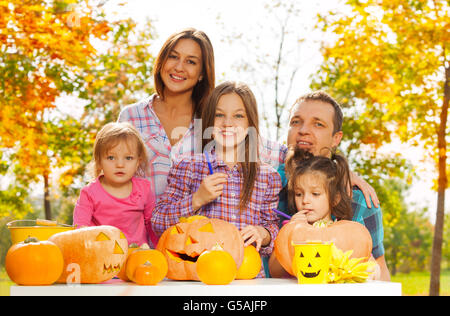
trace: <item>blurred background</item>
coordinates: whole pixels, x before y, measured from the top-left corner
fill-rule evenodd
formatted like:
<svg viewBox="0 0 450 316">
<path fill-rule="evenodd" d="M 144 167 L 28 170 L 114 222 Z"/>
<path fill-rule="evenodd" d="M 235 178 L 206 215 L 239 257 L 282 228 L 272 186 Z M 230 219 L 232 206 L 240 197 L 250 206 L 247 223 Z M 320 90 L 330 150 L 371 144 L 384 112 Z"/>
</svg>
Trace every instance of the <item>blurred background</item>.
<svg viewBox="0 0 450 316">
<path fill-rule="evenodd" d="M 244 81 L 252 88 L 259 105 L 263 136 L 283 143 L 286 139 L 288 109 L 299 95 L 322 88 L 339 101 L 344 110 L 344 137 L 340 149 L 348 158 L 352 168 L 376 189 L 383 211 L 386 257 L 393 281 L 402 282 L 404 295 L 450 295 L 450 257 L 448 180 L 450 168 L 447 158 L 449 137 L 448 108 L 450 96 L 450 1 L 446 0 L 341 0 L 302 1 L 294 0 L 229 0 L 225 2 L 201 0 L 121 0 L 24 0 L 0 1 L 0 295 L 9 295 L 9 282 L 3 267 L 6 252 L 11 245 L 6 223 L 16 219 L 46 218 L 72 224 L 72 212 L 80 190 L 90 180 L 84 172 L 92 156 L 93 141 L 98 130 L 106 123 L 115 120 L 123 107 L 153 93 L 152 67 L 155 57 L 166 38 L 182 28 L 193 27 L 205 31 L 212 41 L 215 52 L 217 84 L 226 80 Z"/>
</svg>

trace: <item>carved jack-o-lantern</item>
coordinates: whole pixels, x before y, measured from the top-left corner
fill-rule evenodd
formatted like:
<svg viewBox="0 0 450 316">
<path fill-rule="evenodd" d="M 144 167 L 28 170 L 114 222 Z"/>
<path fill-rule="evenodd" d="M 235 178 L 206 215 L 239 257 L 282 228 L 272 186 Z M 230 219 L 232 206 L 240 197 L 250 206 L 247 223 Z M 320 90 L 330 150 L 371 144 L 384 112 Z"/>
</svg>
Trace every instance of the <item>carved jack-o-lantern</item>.
<svg viewBox="0 0 450 316">
<path fill-rule="evenodd" d="M 293 271 L 297 275 L 299 283 L 326 283 L 328 271 L 331 259 L 331 244 L 315 243 L 308 243 L 306 244 L 294 245 L 295 251 L 292 267 Z"/>
<path fill-rule="evenodd" d="M 90 283 L 100 283 L 109 280 L 118 274 L 127 257 L 128 243 L 124 234 L 117 228 L 112 226 L 102 225 L 103 226 L 86 227 L 53 235 L 49 240 L 55 243 L 60 249 L 63 254 L 65 264 L 63 273 L 58 281 L 61 283 L 71 282 Z"/>
<path fill-rule="evenodd" d="M 226 251 L 231 254 L 236 263 L 237 267 L 241 265 L 244 253 L 243 240 L 236 226 L 223 220 L 205 218 L 189 222 L 179 223 L 167 229 L 162 235 L 158 243 L 157 247 L 166 257 L 169 265 L 167 277 L 176 280 L 199 280 L 196 270 L 196 263 L 199 256 L 205 251 L 211 250 L 214 245 L 218 244 Z"/>
</svg>

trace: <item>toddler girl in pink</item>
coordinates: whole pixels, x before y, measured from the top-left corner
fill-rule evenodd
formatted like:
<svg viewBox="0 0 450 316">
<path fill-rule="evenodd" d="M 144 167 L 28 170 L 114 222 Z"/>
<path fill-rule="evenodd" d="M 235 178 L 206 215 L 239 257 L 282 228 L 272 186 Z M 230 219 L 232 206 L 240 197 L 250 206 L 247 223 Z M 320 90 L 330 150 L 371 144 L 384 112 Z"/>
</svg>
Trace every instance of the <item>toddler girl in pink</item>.
<svg viewBox="0 0 450 316">
<path fill-rule="evenodd" d="M 82 189 L 74 210 L 73 223 L 78 226 L 87 226 L 110 225 L 121 229 L 127 239 L 129 244 L 134 243 L 140 244 L 147 243 L 156 246 L 157 238 L 152 229 L 150 222 L 153 209 L 155 205 L 155 196 L 150 183 L 147 179 L 136 176 L 145 176 L 148 161 L 145 146 L 137 130 L 130 123 L 109 123 L 102 128 L 96 138 L 94 146 L 94 155 L 92 163 L 92 172 L 95 177 L 94 181 Z"/>
</svg>

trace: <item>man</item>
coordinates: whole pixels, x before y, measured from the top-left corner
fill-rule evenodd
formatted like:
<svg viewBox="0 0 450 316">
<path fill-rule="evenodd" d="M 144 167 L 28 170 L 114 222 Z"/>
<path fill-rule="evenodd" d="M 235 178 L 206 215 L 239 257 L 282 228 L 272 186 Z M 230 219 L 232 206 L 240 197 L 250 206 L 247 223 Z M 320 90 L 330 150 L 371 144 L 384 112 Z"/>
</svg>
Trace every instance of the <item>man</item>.
<svg viewBox="0 0 450 316">
<path fill-rule="evenodd" d="M 343 116 L 342 111 L 338 103 L 326 93 L 318 91 L 300 97 L 293 106 L 290 112 L 289 123 L 289 127 L 287 140 L 288 146 L 297 146 L 310 152 L 316 155 L 331 156 L 330 149 L 335 149 L 339 144 L 343 136 L 342 127 Z M 368 196 L 374 197 L 373 191 L 369 194 L 363 194 L 360 188 L 365 186 L 359 184 L 362 180 L 352 174 L 352 183 L 358 185 L 358 187 L 354 186 L 352 192 L 352 208 L 354 213 L 353 220 L 365 225 L 372 237 L 373 243 L 372 255 L 380 267 L 381 279 L 386 281 L 390 280 L 390 275 L 386 263 L 384 254 L 382 214 L 377 199 L 373 206 Z M 280 194 L 280 210 L 286 212 L 286 191 L 284 188 Z M 284 163 L 278 168 L 284 187 L 287 183 L 284 171 Z M 272 259 L 276 256 L 272 256 L 271 261 L 271 273 L 273 277 L 282 276 L 272 272 Z"/>
</svg>

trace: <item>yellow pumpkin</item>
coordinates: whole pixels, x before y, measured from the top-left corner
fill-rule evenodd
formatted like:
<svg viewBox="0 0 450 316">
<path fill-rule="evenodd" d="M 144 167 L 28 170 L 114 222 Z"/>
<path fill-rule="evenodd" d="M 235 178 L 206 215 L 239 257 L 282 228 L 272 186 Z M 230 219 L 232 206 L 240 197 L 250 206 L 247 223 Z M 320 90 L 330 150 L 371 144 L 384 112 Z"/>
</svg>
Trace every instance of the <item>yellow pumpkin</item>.
<svg viewBox="0 0 450 316">
<path fill-rule="evenodd" d="M 197 275 L 202 282 L 209 285 L 224 285 L 228 284 L 233 281 L 236 277 L 237 271 L 237 267 L 234 258 L 227 252 L 223 250 L 220 246 L 216 245 L 210 251 L 206 251 L 199 256 L 196 266 Z"/>
<path fill-rule="evenodd" d="M 261 257 L 259 253 L 253 245 L 250 245 L 244 248 L 244 258 L 242 263 L 237 272 L 236 279 L 252 279 L 256 277 L 259 273 L 261 269 L 262 265 L 262 261 Z"/>
</svg>

